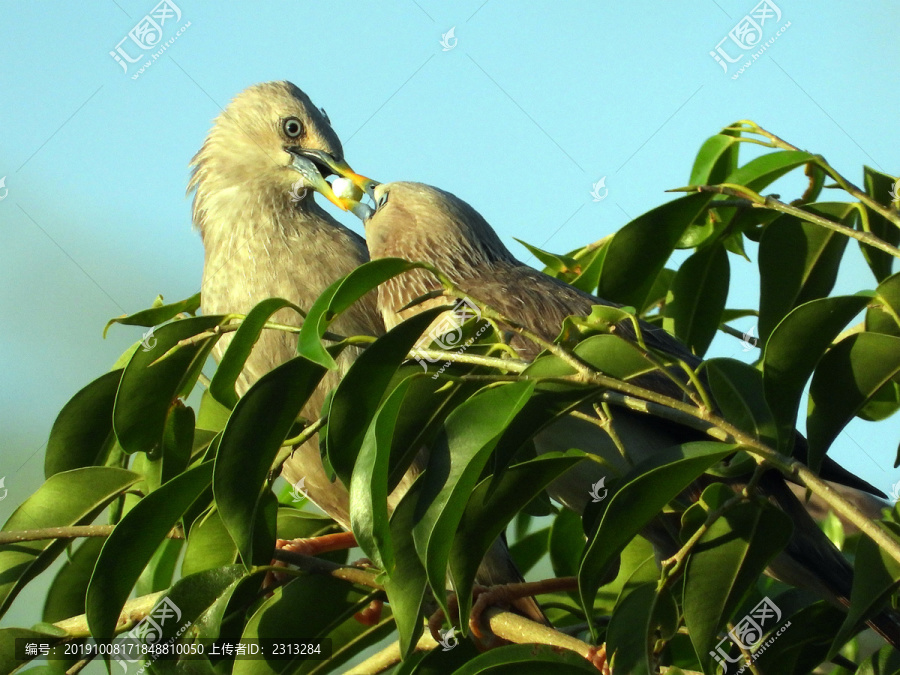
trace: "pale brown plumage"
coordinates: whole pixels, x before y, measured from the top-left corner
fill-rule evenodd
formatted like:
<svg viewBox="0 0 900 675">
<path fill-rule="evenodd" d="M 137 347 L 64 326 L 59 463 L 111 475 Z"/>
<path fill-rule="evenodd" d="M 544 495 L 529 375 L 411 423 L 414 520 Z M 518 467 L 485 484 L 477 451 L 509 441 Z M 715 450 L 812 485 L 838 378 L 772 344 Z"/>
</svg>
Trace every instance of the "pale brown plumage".
<svg viewBox="0 0 900 675">
<path fill-rule="evenodd" d="M 462 291 L 550 342 L 557 336 L 565 316 L 589 314 L 595 304 L 610 304 L 521 264 L 506 248 L 488 223 L 471 206 L 449 193 L 418 183 L 399 182 L 379 185 L 373 192 L 378 208 L 365 222 L 368 249 L 372 258 L 395 257 L 431 263 L 448 276 Z M 808 587 L 833 600 L 846 604 L 850 591 L 852 568 L 821 532 L 779 474 L 768 472 L 759 484 L 771 501 L 785 510 L 795 523 L 795 532 L 786 550 L 773 561 L 769 572 L 796 585 Z M 534 438 L 538 452 L 562 451 L 575 447 L 599 455 L 620 472 L 658 450 L 703 436 L 696 432 L 620 410 L 613 414 L 614 426 L 629 458 L 626 462 L 607 436 L 585 421 L 565 417 L 549 426 Z M 381 285 L 377 303 L 389 328 L 428 306 L 447 304 L 447 298 L 436 298 L 405 310 L 401 309 L 409 302 L 441 286 L 428 271 L 414 270 Z M 609 471 L 587 460 L 554 483 L 549 491 L 555 499 L 581 513 L 587 505 L 591 486 Z M 676 356 L 695 368 L 701 361 L 663 330 L 644 323 L 641 331 L 648 346 Z M 875 492 L 870 486 L 826 458 L 822 476 Z M 878 630 L 896 645 L 900 642 L 900 624 L 894 615 L 883 614 L 878 620 Z M 638 380 L 645 386 L 681 398 L 668 378 L 658 374 Z M 532 359 L 540 349 L 532 342 L 516 337 L 512 343 L 524 359 Z M 657 545 L 665 547 L 664 529 L 658 524 L 648 533 Z M 627 338 L 634 336 L 629 321 L 616 325 L 617 332 Z M 876 510 L 879 502 L 870 494 L 863 502 Z M 839 486 L 845 494 L 853 489 Z M 798 434 L 798 444 L 806 444 Z"/>
<path fill-rule="evenodd" d="M 202 286 L 202 307 L 204 314 L 245 313 L 265 298 L 282 297 L 307 310 L 329 284 L 369 259 L 363 239 L 327 214 L 313 199 L 314 191 L 301 183 L 303 177 L 291 167 L 292 157 L 284 148 L 289 145 L 322 150 L 336 157 L 342 157 L 342 146 L 326 117 L 299 88 L 288 82 L 270 82 L 252 86 L 238 95 L 216 119 L 203 146 L 192 160 L 193 172 L 188 189 L 195 190 L 192 216 L 204 243 L 205 259 Z M 315 438 L 297 451 L 284 467 L 284 475 L 292 485 L 301 479 L 310 498 L 345 527 L 349 527 L 347 492 L 342 484 L 330 482 L 323 469 Z M 296 334 L 266 329 L 255 346 L 237 383 L 241 395 L 261 376 L 296 355 Z M 384 329 L 372 296 L 367 296 L 341 316 L 332 326 L 335 333 L 379 335 Z M 338 359 L 340 370 L 329 372 L 302 412 L 309 419 L 318 418 L 325 394 L 336 385 L 356 354 L 347 349 Z M 300 137 L 287 137 L 281 121 L 296 117 L 303 126 Z M 287 308 L 274 315 L 272 320 L 298 326 L 302 319 Z M 232 337 L 225 335 L 215 347 L 214 356 L 219 361 Z"/>
<path fill-rule="evenodd" d="M 246 313 L 263 299 L 281 296 L 306 310 L 329 285 L 369 259 L 364 240 L 327 214 L 313 199 L 315 185 L 305 180 L 292 166 L 295 157 L 285 147 L 296 146 L 306 150 L 320 150 L 337 159 L 342 159 L 342 146 L 326 117 L 299 88 L 286 81 L 257 84 L 240 93 L 216 120 L 202 147 L 193 159 L 189 190 L 195 190 L 192 216 L 204 243 L 205 259 L 202 286 L 202 309 L 205 314 Z M 284 466 L 283 475 L 292 485 L 301 480 L 309 498 L 348 531 L 350 527 L 348 493 L 341 481 L 330 482 L 322 463 L 316 437 L 296 450 Z M 241 395 L 262 375 L 296 355 L 296 334 L 266 329 L 254 347 L 236 384 Z M 348 308 L 330 327 L 342 335 L 381 335 L 385 328 L 373 293 Z M 488 585 L 521 581 L 504 543 L 498 540 L 479 570 L 479 582 Z M 350 347 L 337 358 L 339 370 L 329 371 L 301 413 L 310 420 L 318 417 L 326 394 L 337 385 L 359 351 Z M 417 460 L 389 499 L 390 508 L 399 500 L 422 468 Z M 299 326 L 301 318 L 287 308 L 274 314 L 273 321 Z M 518 606 L 534 619 L 543 616 L 535 602 L 524 600 Z M 293 118 L 299 121 L 303 133 L 287 137 L 284 121 Z M 227 334 L 217 344 L 212 355 L 218 362 L 232 338 Z"/>
</svg>

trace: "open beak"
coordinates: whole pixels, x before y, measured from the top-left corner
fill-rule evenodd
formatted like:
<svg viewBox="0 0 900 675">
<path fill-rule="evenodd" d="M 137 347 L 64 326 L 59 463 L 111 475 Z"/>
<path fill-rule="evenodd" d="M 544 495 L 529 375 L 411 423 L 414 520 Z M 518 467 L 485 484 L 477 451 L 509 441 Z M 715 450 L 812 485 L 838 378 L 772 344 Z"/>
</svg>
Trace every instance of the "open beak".
<svg viewBox="0 0 900 675">
<path fill-rule="evenodd" d="M 330 201 L 343 210 L 349 210 L 350 206 L 345 200 L 337 196 L 334 192 L 331 185 L 326 181 L 319 168 L 316 162 L 304 155 L 305 151 L 292 147 L 285 149 L 291 154 L 292 158 L 291 167 L 301 174 L 310 186 L 325 197 Z"/>
<path fill-rule="evenodd" d="M 325 168 L 330 172 L 347 179 L 361 191 L 372 198 L 374 194 L 374 189 L 378 184 L 378 182 L 354 172 L 344 160 L 338 160 L 328 153 L 320 150 L 299 148 L 292 148 L 288 150 L 293 154 L 302 156 L 311 160 L 318 165 Z"/>
</svg>

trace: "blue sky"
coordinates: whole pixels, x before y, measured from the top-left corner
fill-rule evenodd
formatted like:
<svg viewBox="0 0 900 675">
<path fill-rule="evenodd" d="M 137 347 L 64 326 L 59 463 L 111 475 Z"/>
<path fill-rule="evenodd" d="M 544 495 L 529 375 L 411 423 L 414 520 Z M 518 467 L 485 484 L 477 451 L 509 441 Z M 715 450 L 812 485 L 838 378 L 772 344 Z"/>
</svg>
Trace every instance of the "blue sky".
<svg viewBox="0 0 900 675">
<path fill-rule="evenodd" d="M 519 257 L 530 258 L 513 236 L 560 253 L 608 235 L 668 197 L 663 190 L 686 184 L 694 156 L 703 140 L 737 119 L 752 119 L 803 149 L 823 153 L 843 174 L 860 183 L 863 163 L 896 176 L 900 170 L 897 5 L 890 2 L 805 4 L 776 0 L 779 13 L 762 27 L 764 41 L 791 22 L 766 52 L 735 80 L 736 64 L 726 74 L 709 54 L 756 5 L 754 0 L 703 0 L 691 3 L 514 2 L 510 0 L 250 3 L 176 0 L 179 13 L 162 25 L 163 41 L 178 37 L 137 79 L 138 63 L 125 72 L 109 53 L 156 4 L 155 0 L 99 0 L 90 3 L 5 1 L 0 12 L 0 172 L 8 192 L 0 188 L 0 295 L 3 311 L 0 338 L 2 456 L 0 466 L 9 493 L 0 503 L 2 520 L 41 483 L 43 446 L 56 413 L 74 392 L 105 371 L 140 334 L 137 328 L 114 327 L 105 341 L 100 334 L 108 318 L 147 307 L 158 293 L 173 301 L 198 291 L 204 254 L 184 195 L 189 163 L 215 116 L 238 91 L 255 82 L 288 78 L 326 109 L 355 169 L 382 181 L 416 179 L 454 192 L 480 210 Z M 832 456 L 887 492 L 900 476 L 892 467 L 900 430 L 900 418 L 877 426 L 857 421 L 837 441 Z M 754 264 L 732 259 L 732 306 L 757 306 Z M 873 280 L 851 244 L 837 292 L 873 288 Z M 748 359 L 734 339 L 720 337 L 712 354 Z M 14 624 L 37 618 L 25 595 L 9 618 Z M 600 203 L 591 200 L 590 185 L 605 176 L 610 195 Z M 801 182 L 786 180 L 775 190 L 792 199 Z M 124 53 L 150 55 L 126 39 Z M 727 39 L 721 48 L 736 57 L 739 49 Z M 360 232 L 354 217 L 340 213 L 342 221 Z"/>
</svg>

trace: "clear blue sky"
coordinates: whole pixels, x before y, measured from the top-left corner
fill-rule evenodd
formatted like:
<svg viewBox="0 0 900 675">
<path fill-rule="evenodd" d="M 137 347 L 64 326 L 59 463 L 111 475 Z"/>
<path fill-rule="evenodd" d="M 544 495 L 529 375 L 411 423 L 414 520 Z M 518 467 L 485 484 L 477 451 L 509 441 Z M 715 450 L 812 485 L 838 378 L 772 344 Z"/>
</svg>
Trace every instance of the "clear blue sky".
<svg viewBox="0 0 900 675">
<path fill-rule="evenodd" d="M 155 0 L 99 0 L 90 3 L 5 1 L 0 11 L 0 172 L 9 193 L 0 188 L 0 295 L 1 475 L 10 493 L 0 504 L 0 520 L 41 483 L 44 442 L 56 413 L 75 391 L 109 368 L 119 353 L 141 335 L 137 328 L 114 327 L 104 342 L 100 332 L 110 317 L 147 307 L 158 292 L 175 301 L 199 289 L 203 257 L 184 194 L 190 160 L 209 128 L 212 119 L 237 91 L 262 80 L 289 79 L 327 110 L 353 167 L 379 180 L 418 180 L 452 191 L 479 208 L 516 254 L 529 258 L 514 236 L 559 253 L 597 239 L 669 197 L 663 190 L 686 184 L 695 152 L 705 138 L 732 121 L 749 117 L 802 148 L 822 153 L 845 175 L 859 182 L 863 163 L 895 175 L 900 171 L 897 4 L 777 2 L 782 16 L 762 25 L 764 41 L 790 21 L 790 25 L 755 63 L 735 80 L 709 54 L 755 4 L 755 0 L 629 3 L 396 0 L 376 2 L 176 2 L 181 13 L 162 24 L 164 42 L 190 22 L 164 54 L 136 79 L 137 63 L 125 73 L 109 53 L 154 6 Z M 857 421 L 837 441 L 833 456 L 887 492 L 900 476 L 892 467 L 900 430 L 899 419 L 877 426 Z M 732 306 L 756 306 L 755 265 L 733 259 Z M 853 262 L 839 282 L 843 293 L 874 287 L 852 244 Z M 5 624 L 37 619 L 26 594 Z M 735 340 L 719 338 L 714 354 L 747 358 Z M 594 203 L 588 190 L 605 175 L 609 198 Z M 776 190 L 793 197 L 799 183 L 789 181 Z M 127 38 L 121 48 L 132 57 L 141 49 Z M 740 50 L 728 39 L 721 48 L 733 58 Z M 359 231 L 357 220 L 341 213 L 344 222 Z"/>
</svg>

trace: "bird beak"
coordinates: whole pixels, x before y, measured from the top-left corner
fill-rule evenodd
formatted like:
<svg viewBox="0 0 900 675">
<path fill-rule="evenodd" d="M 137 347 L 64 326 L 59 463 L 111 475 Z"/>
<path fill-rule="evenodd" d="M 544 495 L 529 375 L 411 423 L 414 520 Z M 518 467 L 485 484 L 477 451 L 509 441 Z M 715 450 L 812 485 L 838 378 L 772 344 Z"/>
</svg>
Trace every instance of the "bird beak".
<svg viewBox="0 0 900 675">
<path fill-rule="evenodd" d="M 292 157 L 291 167 L 300 173 L 311 187 L 341 209 L 345 211 L 349 210 L 350 206 L 341 198 L 335 194 L 330 184 L 325 180 L 316 163 L 304 154 L 308 151 L 303 151 L 297 148 L 284 148 Z"/>
<path fill-rule="evenodd" d="M 374 198 L 374 189 L 378 184 L 378 182 L 357 173 L 343 160 L 338 160 L 328 153 L 320 150 L 300 148 L 292 148 L 288 150 L 295 156 L 299 155 L 309 159 L 317 164 L 328 168 L 331 172 L 348 180 L 364 193 Z M 344 210 L 348 210 L 345 206 Z"/>
</svg>

